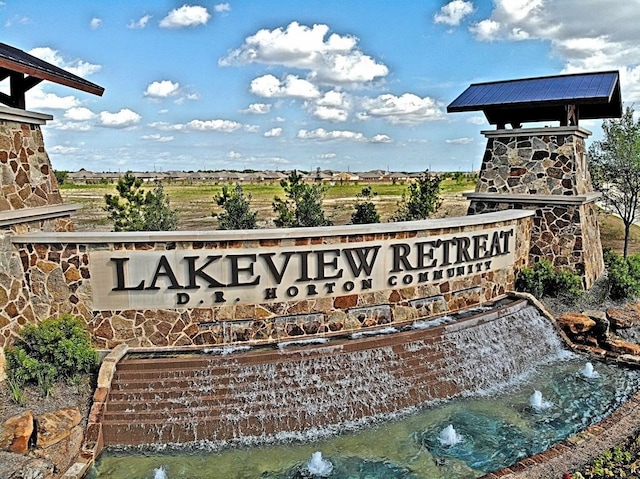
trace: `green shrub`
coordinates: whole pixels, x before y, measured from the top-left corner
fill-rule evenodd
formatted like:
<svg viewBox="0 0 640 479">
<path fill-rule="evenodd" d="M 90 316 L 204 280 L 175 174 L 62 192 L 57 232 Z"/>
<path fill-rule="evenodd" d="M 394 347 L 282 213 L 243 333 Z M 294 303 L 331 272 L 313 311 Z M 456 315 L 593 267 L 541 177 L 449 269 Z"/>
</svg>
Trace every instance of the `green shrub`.
<svg viewBox="0 0 640 479">
<path fill-rule="evenodd" d="M 548 260 L 541 260 L 533 265 L 533 267 L 525 267 L 520 271 L 516 280 L 516 290 L 530 293 L 536 297 L 541 298 L 545 296 L 550 296 L 554 297 L 563 296 L 575 298 L 581 295 L 583 291 L 582 280 L 580 276 L 573 272 L 566 270 L 556 270 Z"/>
<path fill-rule="evenodd" d="M 626 259 L 620 255 L 609 249 L 604 249 L 604 259 L 607 272 L 607 286 L 608 296 L 612 299 L 616 300 L 636 297 L 640 295 L 640 254 L 630 256 Z"/>
<path fill-rule="evenodd" d="M 82 373 L 89 373 L 93 371 L 97 363 L 96 352 L 91 345 L 89 336 L 82 322 L 70 314 L 64 314 L 58 317 L 46 319 L 39 324 L 26 324 L 19 333 L 20 337 L 14 346 L 7 350 L 7 363 L 9 377 L 13 383 L 19 386 L 29 383 L 36 383 L 40 388 L 43 395 L 48 396 L 56 380 L 69 380 Z"/>
</svg>

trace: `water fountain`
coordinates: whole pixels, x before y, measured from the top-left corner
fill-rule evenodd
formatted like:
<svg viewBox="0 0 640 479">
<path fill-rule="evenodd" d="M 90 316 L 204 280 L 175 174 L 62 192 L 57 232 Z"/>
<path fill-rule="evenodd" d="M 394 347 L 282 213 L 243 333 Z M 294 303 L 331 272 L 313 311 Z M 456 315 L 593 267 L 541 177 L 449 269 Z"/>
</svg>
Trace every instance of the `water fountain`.
<svg viewBox="0 0 640 479">
<path fill-rule="evenodd" d="M 311 458 L 307 464 L 307 468 L 310 473 L 315 477 L 328 477 L 333 470 L 333 465 L 329 460 L 323 459 L 322 454 L 319 450 L 313 453 Z"/>
<path fill-rule="evenodd" d="M 155 469 L 153 478 L 156 479 L 168 479 L 167 473 L 165 468 L 161 466 L 161 467 Z"/>
<path fill-rule="evenodd" d="M 599 377 L 599 373 L 595 370 L 592 363 L 591 362 L 587 362 L 584 367 L 580 372 L 581 375 L 585 378 L 590 379 L 594 379 Z"/>
<path fill-rule="evenodd" d="M 441 431 L 438 437 L 438 441 L 444 446 L 453 446 L 463 441 L 463 437 L 456 431 L 453 425 L 449 424 L 448 426 Z"/>
<path fill-rule="evenodd" d="M 552 407 L 553 403 L 544 399 L 541 391 L 535 390 L 533 394 L 530 397 L 529 404 L 537 411 L 543 411 L 548 409 Z"/>
</svg>

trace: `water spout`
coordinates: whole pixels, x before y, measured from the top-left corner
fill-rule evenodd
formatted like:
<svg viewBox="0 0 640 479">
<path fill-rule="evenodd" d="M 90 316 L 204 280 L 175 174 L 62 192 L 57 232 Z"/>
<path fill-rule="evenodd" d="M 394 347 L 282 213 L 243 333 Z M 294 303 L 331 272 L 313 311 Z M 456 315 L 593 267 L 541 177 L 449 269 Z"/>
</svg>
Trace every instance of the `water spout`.
<svg viewBox="0 0 640 479">
<path fill-rule="evenodd" d="M 154 479 L 168 479 L 164 466 L 162 466 L 160 467 L 155 469 L 154 472 Z"/>
<path fill-rule="evenodd" d="M 323 454 L 319 451 L 313 453 L 311 458 L 307 464 L 308 471 L 315 477 L 328 477 L 331 473 L 333 469 L 333 465 L 329 460 L 323 459 L 322 455 Z"/>
<path fill-rule="evenodd" d="M 599 373 L 595 370 L 591 362 L 587 362 L 584 367 L 581 371 L 580 374 L 584 377 L 588 379 L 598 378 L 599 377 Z"/>
<path fill-rule="evenodd" d="M 457 432 L 454 427 L 450 424 L 445 428 L 441 431 L 438 437 L 439 442 L 444 446 L 453 446 L 463 441 L 463 436 L 458 433 Z"/>
<path fill-rule="evenodd" d="M 548 409 L 552 407 L 553 403 L 544 399 L 541 392 L 536 389 L 532 395 L 531 394 L 530 400 L 530 404 L 536 411 L 540 411 Z"/>
</svg>

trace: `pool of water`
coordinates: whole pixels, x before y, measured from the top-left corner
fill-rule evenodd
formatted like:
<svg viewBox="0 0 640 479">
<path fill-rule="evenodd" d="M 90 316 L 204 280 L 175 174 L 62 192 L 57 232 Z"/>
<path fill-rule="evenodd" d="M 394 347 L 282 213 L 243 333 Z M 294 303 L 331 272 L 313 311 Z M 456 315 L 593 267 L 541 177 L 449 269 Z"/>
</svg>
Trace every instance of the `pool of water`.
<svg viewBox="0 0 640 479">
<path fill-rule="evenodd" d="M 607 416 L 629 396 L 640 389 L 640 373 L 594 362 L 596 377 L 588 378 L 582 373 L 586 359 L 568 354 L 551 364 L 539 367 L 525 377 L 515 378 L 508 384 L 472 397 L 459 398 L 408 412 L 396 418 L 358 431 L 339 434 L 323 440 L 228 449 L 219 446 L 212 451 L 203 446 L 197 450 L 183 451 L 123 451 L 107 450 L 90 473 L 89 479 L 304 479 L 326 477 L 333 479 L 445 479 L 476 478 L 486 473 L 512 464 L 523 458 L 544 450 Z M 442 442 L 441 433 L 450 424 L 459 441 Z M 536 390 L 543 395 L 535 401 L 531 399 Z"/>
</svg>

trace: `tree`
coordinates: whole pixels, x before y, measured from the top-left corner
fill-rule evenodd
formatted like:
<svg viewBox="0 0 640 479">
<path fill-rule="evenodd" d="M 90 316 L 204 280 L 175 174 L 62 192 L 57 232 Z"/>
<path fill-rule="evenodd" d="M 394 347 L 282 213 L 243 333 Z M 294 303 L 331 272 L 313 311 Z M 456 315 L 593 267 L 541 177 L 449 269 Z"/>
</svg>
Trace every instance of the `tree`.
<svg viewBox="0 0 640 479">
<path fill-rule="evenodd" d="M 442 179 L 437 175 L 431 175 L 428 170 L 408 186 L 409 194 L 403 193 L 401 200 L 398 204 L 398 208 L 390 220 L 394 221 L 408 221 L 426 219 L 438 209 L 442 202 L 440 195 L 440 187 Z"/>
<path fill-rule="evenodd" d="M 374 193 L 370 185 L 362 188 L 361 192 L 356 195 L 358 199 L 355 205 L 355 210 L 351 216 L 351 224 L 368 224 L 380 222 L 380 216 L 376 209 L 375 204 L 370 200 L 378 193 Z"/>
<path fill-rule="evenodd" d="M 64 184 L 66 180 L 68 175 L 68 171 L 62 170 L 54 170 L 54 173 L 59 186 L 60 185 Z"/>
<path fill-rule="evenodd" d="M 322 201 L 327 188 L 319 184 L 315 184 L 311 185 L 303 183 L 302 176 L 294 169 L 286 179 L 281 180 L 280 184 L 284 189 L 286 197 L 284 200 L 276 196 L 272 204 L 274 212 L 278 215 L 274 222 L 278 227 L 304 227 L 327 226 L 332 225 L 331 221 L 325 218 L 322 206 Z"/>
<path fill-rule="evenodd" d="M 640 190 L 640 121 L 634 121 L 634 109 L 628 106 L 620 119 L 606 120 L 602 124 L 603 134 L 603 139 L 592 143 L 589 149 L 589 160 L 592 178 L 595 189 L 603 193 L 601 201 L 607 209 L 620 216 L 624 225 L 624 238 L 623 255 L 625 259 L 628 255 L 628 245 L 631 226 L 638 218 L 638 205 Z"/>
<path fill-rule="evenodd" d="M 169 204 L 169 197 L 164 193 L 162 183 L 157 181 L 153 190 L 144 192 L 141 188 L 143 181 L 134 176 L 131 172 L 127 172 L 124 176 L 119 179 L 115 189 L 119 192 L 118 196 L 109 194 L 105 195 L 106 206 L 104 208 L 108 213 L 108 218 L 114 223 L 114 231 L 118 232 L 127 231 L 168 231 L 177 229 L 177 214 L 175 210 L 171 210 Z"/>
<path fill-rule="evenodd" d="M 251 195 L 245 196 L 242 186 L 237 182 L 232 190 L 226 184 L 222 188 L 222 192 L 214 197 L 217 205 L 223 208 L 224 212 L 220 213 L 214 213 L 213 216 L 217 216 L 218 220 L 218 229 L 223 230 L 256 229 L 256 222 L 257 212 L 251 211 L 250 206 Z"/>
</svg>

